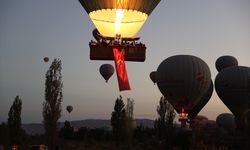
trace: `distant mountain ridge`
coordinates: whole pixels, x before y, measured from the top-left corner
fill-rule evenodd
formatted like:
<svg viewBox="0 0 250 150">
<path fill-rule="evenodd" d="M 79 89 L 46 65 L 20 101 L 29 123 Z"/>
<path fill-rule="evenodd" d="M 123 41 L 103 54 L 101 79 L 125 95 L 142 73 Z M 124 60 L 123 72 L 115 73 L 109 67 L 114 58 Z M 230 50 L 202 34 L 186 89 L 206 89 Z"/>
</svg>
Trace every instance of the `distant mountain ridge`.
<svg viewBox="0 0 250 150">
<path fill-rule="evenodd" d="M 75 128 L 85 127 L 90 128 L 104 128 L 111 129 L 110 119 L 86 119 L 86 120 L 82 120 L 70 121 L 72 127 L 73 126 Z M 22 124 L 22 127 L 26 132 L 27 133 L 31 135 L 38 134 L 43 134 L 44 132 L 44 128 L 42 123 L 31 123 L 29 124 Z M 137 126 L 142 125 L 145 127 L 152 128 L 154 127 L 154 120 L 148 119 L 136 119 L 136 122 Z M 63 127 L 64 123 L 65 122 L 60 122 L 60 127 Z"/>
</svg>

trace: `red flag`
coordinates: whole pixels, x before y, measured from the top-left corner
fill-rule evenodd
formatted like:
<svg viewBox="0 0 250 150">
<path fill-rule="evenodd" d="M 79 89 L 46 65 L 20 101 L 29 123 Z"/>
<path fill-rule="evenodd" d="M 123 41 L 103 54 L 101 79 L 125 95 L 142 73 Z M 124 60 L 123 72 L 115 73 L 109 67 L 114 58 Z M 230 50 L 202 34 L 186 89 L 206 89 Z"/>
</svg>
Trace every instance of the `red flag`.
<svg viewBox="0 0 250 150">
<path fill-rule="evenodd" d="M 124 49 L 119 50 L 118 48 L 113 48 L 114 61 L 115 61 L 116 70 L 119 86 L 120 91 L 127 90 L 131 90 L 128 79 L 125 63 L 124 58 L 124 53 L 125 55 Z"/>
</svg>

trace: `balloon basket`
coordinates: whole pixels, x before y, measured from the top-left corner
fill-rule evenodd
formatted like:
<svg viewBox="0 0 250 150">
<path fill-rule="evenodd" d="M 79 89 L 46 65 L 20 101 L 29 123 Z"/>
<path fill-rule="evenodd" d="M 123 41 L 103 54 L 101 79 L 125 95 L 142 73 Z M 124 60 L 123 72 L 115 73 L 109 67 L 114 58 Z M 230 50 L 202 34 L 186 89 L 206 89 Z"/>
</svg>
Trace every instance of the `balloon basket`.
<svg viewBox="0 0 250 150">
<path fill-rule="evenodd" d="M 186 117 L 181 117 L 181 119 L 180 117 L 178 121 L 182 124 L 181 125 L 180 127 L 182 128 L 186 128 L 188 122 L 188 118 Z"/>
<path fill-rule="evenodd" d="M 145 61 L 146 53 L 146 48 L 144 44 L 130 45 L 123 44 L 119 45 L 111 45 L 100 43 L 98 43 L 93 41 L 89 43 L 90 49 L 90 59 L 93 60 L 114 60 L 113 52 L 113 48 L 124 49 L 125 51 L 125 53 L 124 60 L 127 61 L 144 62 Z"/>
</svg>

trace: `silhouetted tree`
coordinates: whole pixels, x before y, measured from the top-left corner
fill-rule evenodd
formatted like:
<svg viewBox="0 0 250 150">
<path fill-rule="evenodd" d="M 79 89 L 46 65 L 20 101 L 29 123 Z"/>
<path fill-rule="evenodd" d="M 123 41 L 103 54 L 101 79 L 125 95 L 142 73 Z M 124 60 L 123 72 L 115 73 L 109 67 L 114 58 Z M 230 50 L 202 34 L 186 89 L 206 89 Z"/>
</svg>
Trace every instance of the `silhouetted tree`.
<svg viewBox="0 0 250 150">
<path fill-rule="evenodd" d="M 112 129 L 113 137 L 116 142 L 116 145 L 119 146 L 121 142 L 124 138 L 125 134 L 125 126 L 126 112 L 124 106 L 125 106 L 123 100 L 122 101 L 122 96 L 118 97 L 120 98 L 117 98 L 115 103 L 114 110 L 112 113 L 111 120 Z"/>
<path fill-rule="evenodd" d="M 0 126 L 0 145 L 3 145 L 7 150 L 7 146 L 11 143 L 8 142 L 10 141 L 9 134 L 9 129 L 7 124 L 5 123 L 1 123 Z"/>
<path fill-rule="evenodd" d="M 126 135 L 128 143 L 128 149 L 131 149 L 132 145 L 133 137 L 133 132 L 136 127 L 136 121 L 134 117 L 134 100 L 130 98 L 127 98 L 127 102 L 125 112 L 126 110 Z"/>
<path fill-rule="evenodd" d="M 22 100 L 18 97 L 20 96 L 16 96 L 16 97 L 9 111 L 8 116 L 8 123 L 10 139 L 10 144 L 21 144 L 22 139 L 21 138 L 21 132 L 22 134 L 21 125 L 21 116 L 22 104 Z"/>
<path fill-rule="evenodd" d="M 72 138 L 74 133 L 74 129 L 71 125 L 69 121 L 65 121 L 63 128 L 61 128 L 60 132 L 60 136 L 66 139 L 68 139 Z"/>
<path fill-rule="evenodd" d="M 157 107 L 157 112 L 159 117 L 156 119 L 155 124 L 156 129 L 158 134 L 158 136 L 161 140 L 165 140 L 166 141 L 166 145 L 167 149 L 171 149 L 173 145 L 174 141 L 173 143 L 174 128 L 174 124 L 173 122 L 176 115 L 176 114 L 173 107 L 172 106 L 167 100 L 166 98 L 162 96 L 160 99 L 159 104 Z"/>
<path fill-rule="evenodd" d="M 43 116 L 44 120 L 43 120 L 45 131 L 46 137 L 47 135 L 48 145 L 51 150 L 54 150 L 58 141 L 58 120 L 61 116 L 61 104 L 63 97 L 62 91 L 63 83 L 62 85 L 62 80 L 61 69 L 62 71 L 61 65 L 61 61 L 55 58 L 46 74 L 45 89 L 45 100 L 43 103 Z"/>
</svg>

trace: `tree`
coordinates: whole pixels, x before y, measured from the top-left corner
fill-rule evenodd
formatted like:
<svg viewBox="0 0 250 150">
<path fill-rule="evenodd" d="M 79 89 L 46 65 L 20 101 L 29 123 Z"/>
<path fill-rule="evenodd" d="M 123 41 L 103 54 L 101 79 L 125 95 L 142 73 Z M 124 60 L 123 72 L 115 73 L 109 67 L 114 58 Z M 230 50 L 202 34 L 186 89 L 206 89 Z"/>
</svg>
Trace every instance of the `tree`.
<svg viewBox="0 0 250 150">
<path fill-rule="evenodd" d="M 157 107 L 157 112 L 159 117 L 157 118 L 155 122 L 155 126 L 157 130 L 158 136 L 161 140 L 166 140 L 166 145 L 168 149 L 171 149 L 171 147 L 173 144 L 172 138 L 173 139 L 174 124 L 173 122 L 176 115 L 176 114 L 173 107 L 172 106 L 167 100 L 166 98 L 162 96 Z"/>
<path fill-rule="evenodd" d="M 1 134 L 0 139 L 0 146 L 3 145 L 1 146 L 7 147 L 10 143 L 9 142 L 10 140 L 9 135 L 9 131 L 8 124 L 7 124 L 3 122 L 0 124 L 0 136 Z"/>
<path fill-rule="evenodd" d="M 64 138 L 64 139 L 68 139 L 73 138 L 74 130 L 74 129 L 71 125 L 69 121 L 65 121 L 63 129 L 62 127 L 60 131 L 60 136 Z"/>
<path fill-rule="evenodd" d="M 131 149 L 133 137 L 133 132 L 136 127 L 136 121 L 134 117 L 134 100 L 130 98 L 127 98 L 127 102 L 125 112 L 126 110 L 126 121 L 125 119 L 126 125 L 126 135 L 128 142 L 128 149 Z"/>
<path fill-rule="evenodd" d="M 57 144 L 58 140 L 58 121 L 61 116 L 61 104 L 63 97 L 62 91 L 63 83 L 62 85 L 62 80 L 61 69 L 62 71 L 61 65 L 61 61 L 55 58 L 46 74 L 45 89 L 45 100 L 43 103 L 43 118 L 44 118 L 43 122 L 45 130 L 45 134 L 47 137 L 49 149 L 54 150 Z"/>
<path fill-rule="evenodd" d="M 116 142 L 116 145 L 119 146 L 119 145 L 124 138 L 125 133 L 126 131 L 125 126 L 126 112 L 124 107 L 125 107 L 124 103 L 122 99 L 122 96 L 118 97 L 120 98 L 117 98 L 115 103 L 114 110 L 112 113 L 111 120 L 112 130 L 113 136 Z"/>
<path fill-rule="evenodd" d="M 21 136 L 22 132 L 21 127 L 21 116 L 22 104 L 22 100 L 18 97 L 20 96 L 16 96 L 16 97 L 9 111 L 8 116 L 8 122 L 9 132 L 10 140 L 10 144 L 21 144 L 22 139 Z"/>
</svg>

